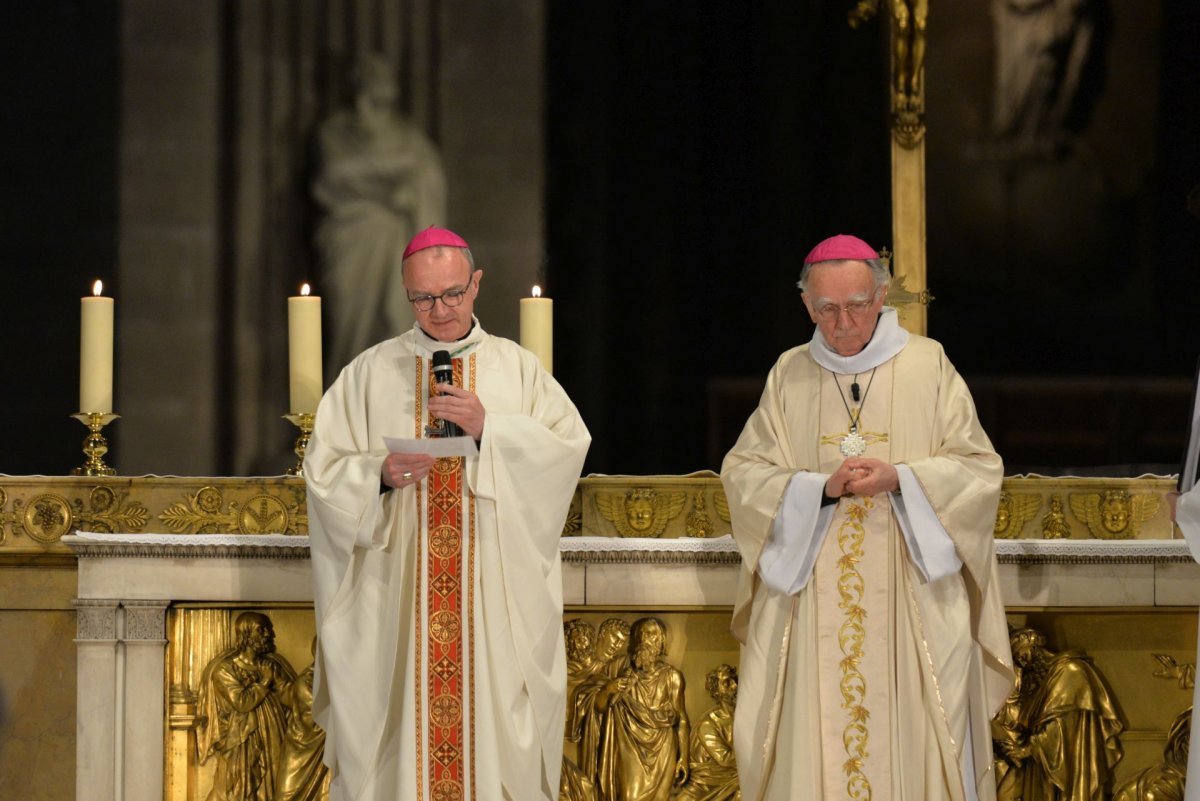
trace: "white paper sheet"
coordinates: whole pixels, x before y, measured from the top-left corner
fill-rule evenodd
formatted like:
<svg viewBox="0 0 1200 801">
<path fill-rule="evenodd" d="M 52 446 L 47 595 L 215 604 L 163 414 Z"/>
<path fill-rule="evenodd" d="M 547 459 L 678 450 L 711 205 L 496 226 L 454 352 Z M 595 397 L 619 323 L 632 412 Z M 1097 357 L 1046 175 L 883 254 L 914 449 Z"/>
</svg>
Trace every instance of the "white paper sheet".
<svg viewBox="0 0 1200 801">
<path fill-rule="evenodd" d="M 383 437 L 389 452 L 412 453 L 419 453 L 428 454 L 435 457 L 473 457 L 478 455 L 478 449 L 474 440 L 468 436 L 440 438 L 404 439 L 406 438 Z"/>
</svg>

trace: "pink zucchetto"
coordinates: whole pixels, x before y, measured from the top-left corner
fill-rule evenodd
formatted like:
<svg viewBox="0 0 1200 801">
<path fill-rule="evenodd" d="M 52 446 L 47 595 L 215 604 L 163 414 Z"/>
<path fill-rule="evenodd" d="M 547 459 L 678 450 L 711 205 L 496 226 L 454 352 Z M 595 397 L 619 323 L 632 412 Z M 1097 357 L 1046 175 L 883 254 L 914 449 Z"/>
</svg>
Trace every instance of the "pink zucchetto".
<svg viewBox="0 0 1200 801">
<path fill-rule="evenodd" d="M 431 226 L 416 234 L 408 244 L 403 253 L 402 259 L 406 259 L 412 254 L 431 247 L 442 246 L 461 248 L 469 248 L 468 244 L 462 237 L 447 229 Z"/>
<path fill-rule="evenodd" d="M 851 235 L 840 234 L 825 239 L 814 247 L 804 260 L 804 264 L 811 264 L 819 262 L 834 260 L 858 260 L 879 259 L 879 253 L 861 239 Z"/>
</svg>

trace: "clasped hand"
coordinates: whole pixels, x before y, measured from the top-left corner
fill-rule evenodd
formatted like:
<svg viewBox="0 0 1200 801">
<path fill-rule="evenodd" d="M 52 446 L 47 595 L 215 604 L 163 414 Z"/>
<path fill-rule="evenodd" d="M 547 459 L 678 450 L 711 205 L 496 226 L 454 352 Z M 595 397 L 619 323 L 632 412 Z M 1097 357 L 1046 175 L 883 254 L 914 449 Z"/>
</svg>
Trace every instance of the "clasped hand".
<svg viewBox="0 0 1200 801">
<path fill-rule="evenodd" d="M 871 496 L 900 489 L 897 469 L 891 464 L 878 459 L 859 457 L 846 458 L 825 484 L 825 493 L 830 497 L 838 497 L 846 495 Z"/>
</svg>

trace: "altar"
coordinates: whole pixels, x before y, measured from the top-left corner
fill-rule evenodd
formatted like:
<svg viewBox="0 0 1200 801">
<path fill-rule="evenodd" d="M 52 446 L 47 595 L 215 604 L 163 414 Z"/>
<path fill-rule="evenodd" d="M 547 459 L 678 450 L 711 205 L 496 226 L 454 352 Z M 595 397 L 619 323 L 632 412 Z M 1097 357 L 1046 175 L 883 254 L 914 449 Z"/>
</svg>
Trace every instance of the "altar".
<svg viewBox="0 0 1200 801">
<path fill-rule="evenodd" d="M 65 770 L 19 792 L 26 799 L 75 797 L 81 801 L 181 801 L 207 797 L 215 761 L 202 759 L 197 744 L 205 722 L 197 703 L 204 669 L 231 644 L 234 620 L 246 610 L 264 614 L 273 624 L 275 652 L 298 673 L 311 664 L 312 593 L 302 485 L 297 479 L 201 479 L 149 478 L 7 479 L 0 481 L 3 573 L 26 584 L 39 573 L 44 590 L 70 574 L 74 642 L 34 634 L 44 652 L 52 647 L 74 662 L 75 708 L 54 736 L 75 744 L 74 776 Z M 1174 485 L 1168 478 L 1076 479 L 1018 477 L 1007 479 L 996 529 L 1001 586 L 1011 626 L 1037 628 L 1054 650 L 1084 652 L 1102 674 L 1122 716 L 1124 756 L 1115 768 L 1116 784 L 1161 761 L 1172 722 L 1190 703 L 1196 653 L 1196 609 L 1200 602 L 1200 572 L 1170 524 L 1160 497 Z M 713 706 L 705 678 L 724 664 L 736 669 L 738 651 L 727 627 L 739 566 L 719 482 L 713 475 L 582 478 L 561 541 L 566 624 L 596 633 L 611 619 L 626 625 L 650 615 L 665 622 L 668 635 L 667 661 L 685 675 L 687 715 L 697 721 Z M 47 699 L 64 694 L 52 675 L 11 661 L 28 696 Z M 8 701 L 17 745 L 24 731 L 54 726 Z M 0 627 L 21 613 L 10 589 L 0 613 Z M 1106 525 L 1093 513 L 1106 501 L 1124 510 Z M 566 741 L 567 759 L 578 756 L 578 743 Z"/>
</svg>

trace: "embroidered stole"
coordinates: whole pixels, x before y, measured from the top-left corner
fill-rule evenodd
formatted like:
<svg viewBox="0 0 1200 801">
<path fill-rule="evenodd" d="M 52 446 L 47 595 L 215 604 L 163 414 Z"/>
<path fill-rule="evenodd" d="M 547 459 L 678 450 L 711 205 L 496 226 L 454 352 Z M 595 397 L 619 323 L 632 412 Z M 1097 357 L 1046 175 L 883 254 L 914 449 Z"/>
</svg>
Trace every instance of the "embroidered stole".
<svg viewBox="0 0 1200 801">
<path fill-rule="evenodd" d="M 415 694 L 417 759 L 415 769 L 416 799 L 434 801 L 464 801 L 475 798 L 474 765 L 474 692 L 475 516 L 474 497 L 466 486 L 464 458 L 439 458 L 421 488 L 418 514 L 422 517 L 416 549 L 417 573 Z M 435 421 L 422 404 L 433 386 L 430 363 L 418 356 L 416 360 L 416 437 L 424 437 L 424 427 Z M 475 392 L 475 354 L 466 357 L 467 388 Z M 464 358 L 452 359 L 455 386 L 464 386 Z"/>
<path fill-rule="evenodd" d="M 893 799 L 890 750 L 892 698 L 890 670 L 894 637 L 891 620 L 891 509 L 885 494 L 872 497 L 853 496 L 840 500 L 817 560 L 812 578 L 816 601 L 818 674 L 824 798 Z M 850 378 L 821 371 L 820 470 L 832 474 L 845 459 L 837 447 L 850 428 L 847 414 L 835 380 L 841 378 L 841 391 L 857 416 L 861 404 L 850 401 Z M 879 366 L 872 389 L 862 406 L 858 432 L 867 443 L 865 456 L 891 463 L 888 433 L 891 408 L 892 360 Z"/>
</svg>

